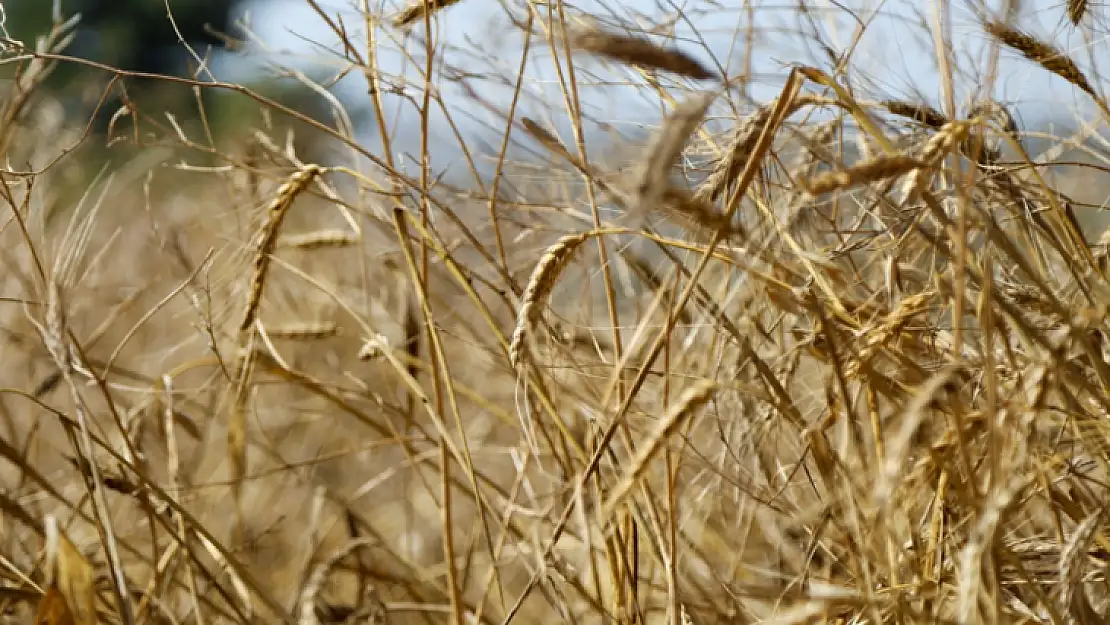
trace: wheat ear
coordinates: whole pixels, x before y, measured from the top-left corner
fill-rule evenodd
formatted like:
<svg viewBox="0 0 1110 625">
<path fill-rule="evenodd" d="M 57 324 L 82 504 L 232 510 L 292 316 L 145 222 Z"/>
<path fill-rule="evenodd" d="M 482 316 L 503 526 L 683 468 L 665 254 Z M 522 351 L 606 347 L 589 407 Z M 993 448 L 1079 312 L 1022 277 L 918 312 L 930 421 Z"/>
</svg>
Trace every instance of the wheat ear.
<svg viewBox="0 0 1110 625">
<path fill-rule="evenodd" d="M 570 38 L 572 47 L 608 58 L 625 64 L 667 71 L 699 80 L 711 79 L 718 76 L 691 56 L 677 49 L 659 46 L 644 38 L 610 32 L 597 29 L 584 29 L 572 34 Z"/>
<path fill-rule="evenodd" d="M 1086 0 L 1067 0 L 1067 12 L 1069 19 L 1074 25 L 1078 26 L 1081 22 L 1086 14 L 1089 7 L 1089 2 Z"/>
<path fill-rule="evenodd" d="M 936 109 L 924 103 L 910 102 L 898 100 L 885 100 L 879 103 L 892 114 L 905 118 L 914 120 L 928 127 L 936 129 L 943 127 L 949 120 L 945 115 Z"/>
<path fill-rule="evenodd" d="M 282 184 L 273 200 L 267 207 L 263 223 L 254 248 L 255 256 L 248 300 L 238 330 L 235 388 L 228 423 L 228 450 L 233 479 L 236 485 L 246 472 L 246 396 L 252 364 L 250 345 L 250 331 L 256 321 L 270 262 L 284 218 L 293 202 L 324 171 L 322 167 L 313 164 L 296 171 Z"/>
<path fill-rule="evenodd" d="M 603 521 L 613 518 L 616 511 L 646 471 L 651 461 L 686 419 L 711 399 L 718 387 L 717 383 L 710 379 L 702 379 L 686 390 L 661 420 L 651 438 L 639 447 L 630 469 L 609 496 L 603 508 L 602 517 Z"/>
<path fill-rule="evenodd" d="M 717 200 L 729 184 L 737 178 L 743 169 L 751 152 L 756 145 L 764 127 L 775 111 L 777 101 L 762 106 L 744 119 L 735 132 L 734 139 L 728 149 L 728 155 L 718 161 L 714 169 L 695 193 L 695 200 L 700 203 L 711 203 Z M 786 117 L 805 106 L 822 103 L 823 99 L 806 94 L 799 94 L 789 103 Z"/>
<path fill-rule="evenodd" d="M 1059 571 L 1059 600 L 1061 611 L 1072 612 L 1077 602 L 1085 601 L 1083 582 L 1083 576 L 1090 546 L 1099 530 L 1101 522 L 1105 515 L 1105 510 L 1100 509 L 1082 521 L 1065 544 L 1060 554 Z"/>
<path fill-rule="evenodd" d="M 690 138 L 704 118 L 717 94 L 708 92 L 697 94 L 678 104 L 665 120 L 646 148 L 647 156 L 637 168 L 634 191 L 639 210 L 645 213 L 654 209 L 668 186 L 668 175 L 673 164 L 681 155 Z"/>
<path fill-rule="evenodd" d="M 239 327 L 240 332 L 246 332 L 254 322 L 256 318 L 272 254 L 275 248 L 281 226 L 289 208 L 298 195 L 304 191 L 323 171 L 322 167 L 312 164 L 293 173 L 286 182 L 282 184 L 272 202 L 267 206 L 265 217 L 255 248 L 255 255 L 248 302 Z"/>
<path fill-rule="evenodd" d="M 360 240 L 357 234 L 344 229 L 326 229 L 282 237 L 278 247 L 310 250 L 326 248 L 347 247 L 356 245 Z"/>
<path fill-rule="evenodd" d="M 876 181 L 885 180 L 905 174 L 922 166 L 920 162 L 912 156 L 904 154 L 888 155 L 881 156 L 863 161 L 843 170 L 823 174 L 803 183 L 810 195 L 818 195 L 836 190 L 849 188 Z"/>
<path fill-rule="evenodd" d="M 457 3 L 461 0 L 418 0 L 416 4 L 410 6 L 403 10 L 393 21 L 394 27 L 401 27 L 408 26 L 424 18 L 426 14 L 430 14 Z"/>
<path fill-rule="evenodd" d="M 509 355 L 512 366 L 516 368 L 522 365 L 527 356 L 527 335 L 538 320 L 544 306 L 562 272 L 569 263 L 577 249 L 595 233 L 590 231 L 564 236 L 546 251 L 534 269 L 522 296 L 522 302 L 510 343 Z"/>
<path fill-rule="evenodd" d="M 1087 78 L 1072 59 L 1048 44 L 1001 21 L 990 21 L 985 26 L 986 32 L 1007 46 L 1016 50 L 1028 59 L 1036 63 L 1046 70 L 1066 80 L 1098 100 L 1098 96 Z"/>
</svg>

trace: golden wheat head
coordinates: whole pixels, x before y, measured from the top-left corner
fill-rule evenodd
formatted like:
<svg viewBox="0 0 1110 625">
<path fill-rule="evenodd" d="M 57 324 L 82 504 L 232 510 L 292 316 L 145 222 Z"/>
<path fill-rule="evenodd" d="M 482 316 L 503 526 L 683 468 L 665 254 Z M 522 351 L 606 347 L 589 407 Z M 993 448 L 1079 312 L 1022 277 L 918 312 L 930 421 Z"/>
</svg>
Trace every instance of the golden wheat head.
<svg viewBox="0 0 1110 625">
<path fill-rule="evenodd" d="M 655 134 L 645 150 L 647 155 L 637 168 L 634 192 L 639 210 L 646 212 L 652 210 L 664 194 L 668 185 L 668 175 L 673 164 L 681 155 L 691 136 L 696 130 L 704 118 L 716 94 L 710 93 L 700 93 L 678 104 L 664 121 L 659 131 Z"/>
<path fill-rule="evenodd" d="M 1074 25 L 1078 26 L 1081 22 L 1086 14 L 1089 7 L 1089 2 L 1086 0 L 1068 0 L 1066 8 L 1069 19 Z"/>
<path fill-rule="evenodd" d="M 306 250 L 311 250 L 327 248 L 348 247 L 356 245 L 360 240 L 357 234 L 344 229 L 326 229 L 303 233 L 282 237 L 278 247 Z"/>
<path fill-rule="evenodd" d="M 276 246 L 281 225 L 288 210 L 297 196 L 303 192 L 323 172 L 323 168 L 313 163 L 292 174 L 286 182 L 282 184 L 272 202 L 267 206 L 265 218 L 255 249 L 254 267 L 247 306 L 239 328 L 240 332 L 245 332 L 254 323 L 261 300 L 261 296 L 269 266 L 270 258 Z"/>
<path fill-rule="evenodd" d="M 625 64 L 665 71 L 699 80 L 706 80 L 718 76 L 691 56 L 677 49 L 659 46 L 644 38 L 610 32 L 597 29 L 584 29 L 572 34 L 570 40 L 572 46 L 580 50 L 608 58 Z"/>
<path fill-rule="evenodd" d="M 420 20 L 424 19 L 425 15 L 430 14 L 457 3 L 461 0 L 419 0 L 416 4 L 409 6 L 394 18 L 393 23 L 394 27 L 403 27 L 408 26 Z"/>
<path fill-rule="evenodd" d="M 595 233 L 584 232 L 564 236 L 546 251 L 534 269 L 525 289 L 515 328 L 511 338 L 509 353 L 511 363 L 514 368 L 521 366 L 526 358 L 527 349 L 526 345 L 528 332 L 538 320 L 544 306 L 562 272 L 569 263 L 577 249 Z"/>
<path fill-rule="evenodd" d="M 933 129 L 938 129 L 944 126 L 949 120 L 944 114 L 929 105 L 922 103 L 897 100 L 886 100 L 879 103 L 891 113 L 900 117 L 911 119 Z"/>
<path fill-rule="evenodd" d="M 877 181 L 885 180 L 903 175 L 921 167 L 921 163 L 912 156 L 904 154 L 888 155 L 866 160 L 840 171 L 830 172 L 823 174 L 803 183 L 811 195 L 818 195 L 836 190 L 849 188 Z"/>
<path fill-rule="evenodd" d="M 1097 99 L 1097 94 L 1087 78 L 1072 59 L 1048 44 L 1001 21 L 990 21 L 985 26 L 985 31 L 1005 45 L 1019 52 L 1028 59 L 1036 63 L 1046 70 L 1064 79 Z"/>
<path fill-rule="evenodd" d="M 250 349 L 250 330 L 256 321 L 271 257 L 276 245 L 283 220 L 293 202 L 324 170 L 321 166 L 311 164 L 295 172 L 282 184 L 274 198 L 268 206 L 255 248 L 254 269 L 251 280 L 248 301 L 239 328 L 235 383 L 228 419 L 228 445 L 229 463 L 238 488 L 238 481 L 246 474 L 246 397 L 253 364 L 253 353 Z"/>
<path fill-rule="evenodd" d="M 777 103 L 773 102 L 762 106 L 745 118 L 736 129 L 734 137 L 727 151 L 727 155 L 718 161 L 713 170 L 704 182 L 700 185 L 695 194 L 695 200 L 700 203 L 711 203 L 717 200 L 727 187 L 739 176 L 757 142 L 764 127 L 775 111 Z M 799 94 L 794 97 L 788 105 L 787 116 L 805 106 L 821 103 L 823 99 L 807 94 Z"/>
</svg>

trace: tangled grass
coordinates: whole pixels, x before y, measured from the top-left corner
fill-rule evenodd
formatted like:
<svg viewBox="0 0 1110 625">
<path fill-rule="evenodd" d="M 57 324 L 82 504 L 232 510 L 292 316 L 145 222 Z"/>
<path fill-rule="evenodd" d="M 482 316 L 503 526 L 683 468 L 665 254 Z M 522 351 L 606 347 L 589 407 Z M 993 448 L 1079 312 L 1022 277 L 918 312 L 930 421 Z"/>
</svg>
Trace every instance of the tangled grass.
<svg viewBox="0 0 1110 625">
<path fill-rule="evenodd" d="M 510 96 L 495 99 L 426 33 L 475 2 L 431 2 L 365 15 L 373 31 L 357 42 L 342 21 L 308 1 L 340 41 L 345 71 L 362 76 L 377 125 L 374 140 L 358 139 L 338 98 L 330 122 L 311 119 L 236 84 L 164 78 L 252 99 L 262 113 L 248 130 L 227 137 L 147 111 L 121 110 L 111 124 L 133 147 L 131 159 L 107 175 L 88 176 L 77 146 L 93 140 L 83 125 L 57 119 L 41 80 L 56 63 L 80 63 L 117 81 L 129 75 L 63 55 L 73 22 L 61 23 L 33 47 L 7 40 L 6 65 L 15 70 L 0 111 L 4 217 L 0 221 L 0 605 L 12 623 L 471 623 L 668 623 L 1103 623 L 1109 614 L 1110 342 L 1110 238 L 1092 226 L 1094 209 L 1062 192 L 1053 163 L 1079 143 L 1055 138 L 1045 153 L 1031 154 L 1010 109 L 987 97 L 962 108 L 867 91 L 846 56 L 784 69 L 766 100 L 742 97 L 753 78 L 664 37 L 685 15 L 639 30 L 561 3 L 509 6 L 507 22 L 523 40 L 516 74 L 490 80 Z M 599 159 L 582 93 L 601 66 L 614 67 L 665 109 L 659 128 L 612 159 Z M 991 47 L 1071 84 L 1108 120 L 1098 73 L 1052 42 L 969 2 Z M 433 170 L 434 119 L 447 120 L 469 178 L 462 184 Z M 452 118 L 453 93 L 485 113 L 496 142 L 468 142 Z M 419 44 L 407 82 L 383 69 L 382 55 L 404 33 Z M 552 62 L 557 89 L 544 110 L 530 97 L 527 63 Z M 270 122 L 288 118 L 329 143 L 310 161 Z M 393 105 L 415 112 L 417 175 L 389 118 Z M 1093 28 L 1103 10 L 1095 3 L 1067 2 L 1068 28 Z M 1088 165 L 1073 165 L 1089 191 L 1105 160 L 1091 131 Z M 945 61 L 948 88 L 962 79 Z M 937 50 L 956 46 L 938 33 Z"/>
</svg>

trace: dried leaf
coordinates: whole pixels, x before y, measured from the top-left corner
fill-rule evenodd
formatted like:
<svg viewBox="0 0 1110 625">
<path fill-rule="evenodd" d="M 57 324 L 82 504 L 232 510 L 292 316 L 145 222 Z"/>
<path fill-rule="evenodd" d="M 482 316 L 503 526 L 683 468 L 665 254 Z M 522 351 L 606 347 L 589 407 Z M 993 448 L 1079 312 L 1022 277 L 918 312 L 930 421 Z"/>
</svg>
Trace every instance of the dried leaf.
<svg viewBox="0 0 1110 625">
<path fill-rule="evenodd" d="M 95 605 L 95 575 L 93 566 L 65 535 L 58 526 L 55 517 L 48 517 L 46 530 L 48 549 L 48 558 L 52 558 L 53 583 L 52 587 L 56 586 L 64 600 L 70 616 L 70 621 L 76 625 L 97 625 Z"/>
<path fill-rule="evenodd" d="M 68 607 L 66 601 L 55 583 L 48 587 L 39 604 L 34 621 L 34 625 L 76 625 L 74 618 Z"/>
</svg>

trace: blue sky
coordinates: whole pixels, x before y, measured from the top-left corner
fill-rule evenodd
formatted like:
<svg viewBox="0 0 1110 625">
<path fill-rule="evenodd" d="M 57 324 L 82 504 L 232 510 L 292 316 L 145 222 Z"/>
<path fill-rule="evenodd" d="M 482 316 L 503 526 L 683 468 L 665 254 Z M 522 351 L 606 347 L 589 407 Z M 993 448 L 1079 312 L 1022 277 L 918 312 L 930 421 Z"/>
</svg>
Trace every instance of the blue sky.
<svg viewBox="0 0 1110 625">
<path fill-rule="evenodd" d="M 811 0 L 806 3 L 825 39 L 838 51 L 847 48 L 856 25 L 844 6 L 871 22 L 855 53 L 853 77 L 870 79 L 871 83 L 856 85 L 881 96 L 911 98 L 922 95 L 934 106 L 942 106 L 940 82 L 930 35 L 922 20 L 932 20 L 938 3 L 927 0 L 846 0 L 835 4 L 827 0 Z M 632 0 L 624 2 L 581 1 L 574 7 L 611 18 L 634 19 L 638 13 L 654 17 L 681 5 L 715 54 L 735 72 L 739 68 L 744 30 L 748 28 L 749 4 L 760 39 L 753 54 L 756 76 L 785 77 L 784 67 L 799 61 L 829 67 L 826 57 L 797 34 L 799 27 L 811 28 L 798 18 L 796 0 L 759 1 L 729 0 Z M 1002 52 L 994 97 L 1012 106 L 1022 126 L 1038 125 L 1048 118 L 1073 119 L 1077 112 L 1090 121 L 1094 108 L 1069 85 L 1006 50 Z M 326 56 L 310 40 L 328 45 L 335 43 L 321 20 L 302 0 L 257 0 L 247 5 L 253 28 L 260 39 L 281 52 L 274 57 L 282 63 L 303 68 L 313 66 Z M 519 60 L 522 36 L 505 27 L 498 0 L 464 0 L 438 14 L 440 34 L 448 44 L 467 50 L 480 44 L 502 74 L 512 74 Z M 1110 23 L 1110 7 L 1094 2 L 1082 31 L 1066 21 L 1062 0 L 1022 0 L 1018 25 L 1068 51 L 1088 72 L 1092 68 L 1089 50 L 1103 50 Z M 583 98 L 593 116 L 618 128 L 655 123 L 661 115 L 658 98 L 639 89 L 610 86 L 583 90 Z M 965 1 L 955 0 L 952 4 L 952 38 L 957 44 L 955 64 L 969 74 L 958 78 L 956 102 L 963 105 L 987 68 L 987 41 Z M 547 119 L 542 111 L 523 104 L 526 112 L 557 123 L 561 105 L 549 57 L 541 53 L 530 66 L 529 75 L 537 80 L 528 90 L 533 102 L 545 102 L 554 113 Z M 498 123 L 478 106 L 463 107 L 475 118 L 457 117 L 464 131 L 484 137 L 481 122 Z M 359 20 L 353 6 L 357 0 L 319 0 L 327 12 L 344 14 L 347 25 L 357 28 Z M 229 66 L 216 66 L 220 78 L 239 79 L 250 67 L 239 60 Z M 765 79 L 753 86 L 753 96 L 761 100 L 772 98 L 780 83 Z M 354 75 L 342 84 L 355 102 L 364 96 L 364 84 Z M 633 74 L 619 67 L 596 66 L 603 77 L 627 81 Z M 449 57 L 470 71 L 486 71 L 458 52 Z M 708 56 L 695 42 L 687 41 L 680 46 L 708 62 Z M 401 71 L 400 56 L 395 54 L 382 60 L 390 71 Z M 489 96 L 506 108 L 508 90 L 501 89 L 501 97 Z M 1106 62 L 1106 54 L 1096 54 L 1094 68 Z M 464 102 L 457 92 L 448 94 L 450 102 Z M 449 131 L 440 119 L 436 134 Z M 996 10 L 1002 2 L 991 0 L 986 5 Z M 391 1 L 387 6 L 390 12 L 403 5 Z M 681 27 L 679 35 L 691 35 L 691 28 Z"/>
</svg>

